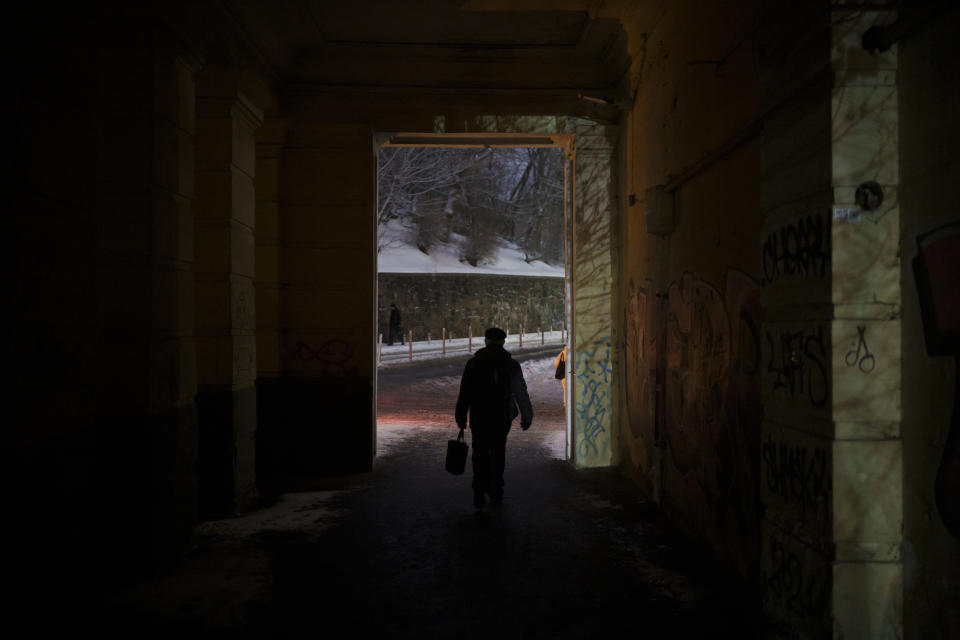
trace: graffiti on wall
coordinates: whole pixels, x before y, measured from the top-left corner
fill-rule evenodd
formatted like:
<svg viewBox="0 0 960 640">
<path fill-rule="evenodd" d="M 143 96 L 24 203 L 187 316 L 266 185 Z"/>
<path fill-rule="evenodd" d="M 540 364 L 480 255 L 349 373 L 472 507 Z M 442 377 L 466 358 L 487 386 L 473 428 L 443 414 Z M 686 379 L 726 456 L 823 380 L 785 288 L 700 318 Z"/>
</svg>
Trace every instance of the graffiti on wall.
<svg viewBox="0 0 960 640">
<path fill-rule="evenodd" d="M 866 341 L 866 326 L 857 326 L 858 336 L 857 346 L 846 353 L 844 360 L 847 367 L 857 367 L 860 372 L 864 373 L 868 373 L 872 372 L 876 365 L 876 361 L 875 357 L 870 351 Z"/>
<path fill-rule="evenodd" d="M 233 358 L 234 375 L 236 379 L 245 374 L 249 374 L 253 372 L 255 368 L 255 354 L 252 348 L 241 346 L 234 351 Z"/>
<path fill-rule="evenodd" d="M 233 307 L 233 315 L 232 322 L 234 327 L 242 327 L 253 326 L 253 307 L 252 302 L 248 302 L 248 292 L 242 289 L 236 291 Z M 252 289 L 250 293 L 252 295 Z"/>
<path fill-rule="evenodd" d="M 751 571 L 759 546 L 759 500 L 760 432 L 762 417 L 760 374 L 761 348 L 760 337 L 761 315 L 758 283 L 745 273 L 729 270 L 722 290 L 690 273 L 669 286 L 662 308 L 652 303 L 649 285 L 634 288 L 627 323 L 628 372 L 627 389 L 631 423 L 629 433 L 633 438 L 649 438 L 657 431 L 648 426 L 649 420 L 663 421 L 662 435 L 667 447 L 670 477 L 664 483 L 670 501 L 692 527 L 724 546 L 744 571 Z M 664 408 L 661 414 L 649 405 L 655 400 L 659 363 L 664 369 L 659 380 L 663 386 Z"/>
<path fill-rule="evenodd" d="M 611 366 L 609 341 L 601 340 L 593 342 L 588 348 L 577 351 L 577 380 L 578 400 L 576 407 L 578 425 L 582 431 L 578 451 L 580 457 L 600 456 L 609 444 L 605 437 L 601 443 L 601 437 L 607 432 L 610 416 L 610 384 Z"/>
<path fill-rule="evenodd" d="M 802 216 L 771 232 L 764 241 L 762 249 L 763 286 L 768 285 L 785 276 L 794 276 L 804 278 L 822 278 L 829 275 L 828 269 L 831 253 L 830 241 L 831 235 L 831 217 L 823 212 Z"/>
<path fill-rule="evenodd" d="M 793 400 L 801 399 L 813 407 L 822 407 L 827 404 L 830 393 L 830 380 L 827 369 L 827 360 L 828 348 L 823 325 L 818 324 L 812 329 L 778 328 L 766 331 L 766 340 L 768 347 L 767 371 L 770 375 L 773 395 L 784 395 Z"/>
<path fill-rule="evenodd" d="M 302 340 L 298 340 L 293 347 L 286 350 L 288 359 L 308 366 L 310 370 L 316 372 L 317 377 L 326 378 L 351 378 L 356 377 L 358 370 L 355 360 L 355 350 L 353 344 L 343 339 L 329 339 L 315 347 Z"/>
<path fill-rule="evenodd" d="M 769 608 L 790 611 L 795 617 L 796 621 L 805 625 L 815 626 L 824 611 L 828 611 L 832 580 L 828 570 L 828 564 L 808 550 L 802 550 L 789 542 L 782 534 L 775 532 L 765 538 L 763 560 L 764 583 L 766 587 L 764 596 Z"/>
<path fill-rule="evenodd" d="M 960 223 L 952 223 L 933 230 L 918 237 L 917 255 L 912 262 L 920 301 L 926 346 L 930 355 L 954 357 L 955 383 L 951 418 L 934 486 L 937 509 L 944 524 L 954 537 L 960 539 L 960 371 L 957 362 L 960 357 L 960 250 Z"/>
<path fill-rule="evenodd" d="M 666 346 L 667 396 L 667 427 L 665 431 L 674 463 L 681 473 L 686 474 L 703 460 L 701 442 L 705 440 L 716 440 L 726 428 L 723 422 L 723 405 L 726 399 L 723 387 L 729 374 L 731 339 L 728 317 L 721 293 L 710 284 L 686 275 L 680 283 L 673 283 L 668 290 Z"/>
<path fill-rule="evenodd" d="M 655 417 L 656 397 L 656 347 L 657 343 L 655 295 L 652 281 L 648 279 L 640 287 L 631 281 L 625 321 L 626 331 L 626 373 L 628 425 L 631 437 L 626 444 L 635 465 L 642 473 L 650 473 L 654 464 L 652 449 L 656 443 Z"/>
<path fill-rule="evenodd" d="M 832 494 L 831 466 L 827 448 L 794 442 L 775 441 L 772 435 L 768 433 L 762 447 L 765 486 L 768 492 L 780 502 L 791 507 L 791 513 L 798 514 L 801 521 L 823 528 L 830 525 L 830 498 Z"/>
</svg>

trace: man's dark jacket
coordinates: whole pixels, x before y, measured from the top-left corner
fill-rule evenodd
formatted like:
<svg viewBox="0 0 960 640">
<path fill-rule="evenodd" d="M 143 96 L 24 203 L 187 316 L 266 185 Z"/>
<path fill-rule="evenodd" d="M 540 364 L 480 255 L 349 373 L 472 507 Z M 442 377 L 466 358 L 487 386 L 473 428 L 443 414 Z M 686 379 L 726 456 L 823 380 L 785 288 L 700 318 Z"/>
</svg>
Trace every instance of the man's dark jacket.
<svg viewBox="0 0 960 640">
<path fill-rule="evenodd" d="M 389 327 L 399 327 L 401 323 L 400 313 L 398 309 L 395 308 L 391 310 L 389 321 Z"/>
<path fill-rule="evenodd" d="M 520 366 L 501 345 L 493 345 L 480 349 L 466 364 L 461 380 L 460 390 L 455 412 L 456 423 L 462 428 L 466 428 L 468 412 L 471 429 L 487 429 L 508 427 L 514 418 L 519 414 L 524 428 L 529 426 L 533 418 L 533 411 Z"/>
</svg>

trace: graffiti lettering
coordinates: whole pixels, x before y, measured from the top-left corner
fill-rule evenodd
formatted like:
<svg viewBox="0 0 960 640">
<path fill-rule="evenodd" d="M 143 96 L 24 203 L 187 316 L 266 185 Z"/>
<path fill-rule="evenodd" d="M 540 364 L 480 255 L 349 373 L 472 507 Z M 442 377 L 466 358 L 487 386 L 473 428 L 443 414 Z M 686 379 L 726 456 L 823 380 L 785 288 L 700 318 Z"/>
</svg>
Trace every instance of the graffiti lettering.
<svg viewBox="0 0 960 640">
<path fill-rule="evenodd" d="M 577 405 L 576 412 L 582 426 L 583 432 L 578 452 L 583 456 L 600 454 L 598 439 L 606 430 L 606 424 L 608 417 L 609 384 L 611 371 L 610 364 L 610 342 L 595 342 L 591 351 L 578 355 L 578 361 L 585 363 L 577 374 L 578 378 L 580 401 Z M 597 358 L 597 354 L 602 346 L 605 350 L 601 358 Z"/>
<path fill-rule="evenodd" d="M 766 470 L 766 481 L 768 490 L 788 503 L 800 505 L 801 515 L 814 515 L 824 518 L 829 518 L 829 500 L 832 485 L 826 449 L 815 447 L 811 450 L 801 445 L 793 445 L 782 442 L 776 444 L 769 434 L 762 446 L 762 455 Z"/>
<path fill-rule="evenodd" d="M 856 349 L 848 351 L 845 356 L 845 362 L 848 367 L 858 366 L 859 370 L 864 373 L 870 373 L 875 367 L 875 357 L 870 352 L 865 339 L 865 326 L 857 326 L 859 337 Z"/>
<path fill-rule="evenodd" d="M 354 355 L 354 346 L 343 339 L 334 339 L 326 342 L 315 349 L 304 342 L 298 340 L 293 356 L 303 362 L 314 362 L 319 363 L 322 377 L 349 377 L 354 375 L 356 367 L 349 364 Z"/>
<path fill-rule="evenodd" d="M 828 375 L 824 362 L 827 352 L 822 326 L 818 326 L 814 333 L 806 334 L 802 331 L 788 332 L 780 332 L 777 339 L 767 330 L 766 337 L 770 350 L 770 356 L 767 371 L 773 375 L 773 391 L 784 389 L 792 399 L 805 394 L 812 406 L 821 407 L 826 403 L 829 395 Z"/>
<path fill-rule="evenodd" d="M 239 291 L 234 310 L 235 315 L 234 322 L 241 324 L 247 320 L 248 306 L 246 294 L 244 291 Z"/>
<path fill-rule="evenodd" d="M 626 311 L 625 324 L 628 328 L 626 334 L 626 376 L 628 420 L 630 431 L 635 440 L 631 443 L 637 451 L 638 458 L 643 458 L 646 464 L 650 464 L 648 450 L 639 448 L 652 445 L 655 437 L 654 414 L 656 403 L 654 382 L 656 350 L 656 332 L 654 328 L 655 315 L 648 305 L 648 289 L 634 286 L 631 281 L 631 290 L 636 291 L 630 295 L 630 303 Z M 653 286 L 651 280 L 644 283 L 649 289 Z"/>
<path fill-rule="evenodd" d="M 829 583 L 826 575 L 814 571 L 809 567 L 805 567 L 799 556 L 787 548 L 778 536 L 773 536 L 770 541 L 767 562 L 768 570 L 766 582 L 771 596 L 785 603 L 792 612 L 804 619 L 810 619 L 822 613 L 827 603 Z"/>
<path fill-rule="evenodd" d="M 627 438 L 633 460 L 653 481 L 659 464 L 670 471 L 670 491 L 684 517 L 744 568 L 758 561 L 748 550 L 759 547 L 759 494 L 761 487 L 762 366 L 764 362 L 759 283 L 746 273 L 730 269 L 721 288 L 689 272 L 681 280 L 671 283 L 665 294 L 655 294 L 652 280 L 637 288 L 636 302 L 628 311 L 628 401 L 631 423 Z"/>
<path fill-rule="evenodd" d="M 762 263 L 764 275 L 761 284 L 765 286 L 784 276 L 796 275 L 800 277 L 824 277 L 830 258 L 830 218 L 824 214 L 815 214 L 806 216 L 775 231 L 766 238 L 762 250 Z"/>
<path fill-rule="evenodd" d="M 668 291 L 664 362 L 666 379 L 665 399 L 666 437 L 673 462 L 684 475 L 695 469 L 701 456 L 706 455 L 705 446 L 719 437 L 722 432 L 731 362 L 731 328 L 723 297 L 713 285 L 697 278 L 685 276 L 681 282 L 672 284 Z"/>
</svg>

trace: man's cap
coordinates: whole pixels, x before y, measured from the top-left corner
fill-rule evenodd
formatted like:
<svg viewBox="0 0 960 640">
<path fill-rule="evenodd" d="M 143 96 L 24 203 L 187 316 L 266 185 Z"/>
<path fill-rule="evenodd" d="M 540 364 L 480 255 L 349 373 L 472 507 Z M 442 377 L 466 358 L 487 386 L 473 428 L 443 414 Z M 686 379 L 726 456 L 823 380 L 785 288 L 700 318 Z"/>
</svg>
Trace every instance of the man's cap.
<svg viewBox="0 0 960 640">
<path fill-rule="evenodd" d="M 485 339 L 493 341 L 505 341 L 507 336 L 505 332 L 501 328 L 492 327 L 485 330 Z"/>
</svg>

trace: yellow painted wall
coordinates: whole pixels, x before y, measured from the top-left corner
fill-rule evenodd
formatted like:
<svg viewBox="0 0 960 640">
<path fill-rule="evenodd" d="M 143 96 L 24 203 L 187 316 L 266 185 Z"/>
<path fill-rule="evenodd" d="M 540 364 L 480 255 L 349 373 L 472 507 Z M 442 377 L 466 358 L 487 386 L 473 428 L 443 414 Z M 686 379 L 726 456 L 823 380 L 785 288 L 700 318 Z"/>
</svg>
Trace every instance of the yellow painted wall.
<svg viewBox="0 0 960 640">
<path fill-rule="evenodd" d="M 750 35 L 756 24 L 756 7 L 747 2 L 735 8 L 682 3 L 656 8 L 655 30 L 635 31 L 626 23 L 634 58 L 631 74 L 636 90 L 633 109 L 626 115 L 625 193 L 636 196 L 636 204 L 626 206 L 621 249 L 626 361 L 625 401 L 627 418 L 620 428 L 621 467 L 658 498 L 666 509 L 736 569 L 749 576 L 757 575 L 759 550 L 758 497 L 760 407 L 759 386 L 759 305 L 761 212 L 759 206 L 758 83 Z M 646 190 L 657 185 L 668 185 L 673 195 L 675 229 L 665 236 L 648 233 Z M 657 399 L 657 382 L 665 382 L 665 392 Z"/>
</svg>

